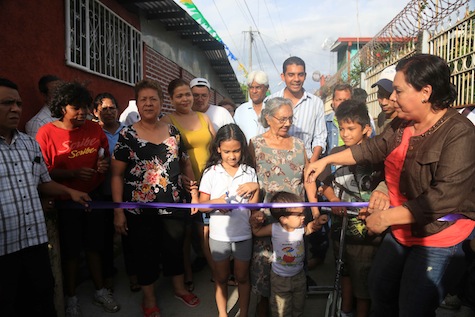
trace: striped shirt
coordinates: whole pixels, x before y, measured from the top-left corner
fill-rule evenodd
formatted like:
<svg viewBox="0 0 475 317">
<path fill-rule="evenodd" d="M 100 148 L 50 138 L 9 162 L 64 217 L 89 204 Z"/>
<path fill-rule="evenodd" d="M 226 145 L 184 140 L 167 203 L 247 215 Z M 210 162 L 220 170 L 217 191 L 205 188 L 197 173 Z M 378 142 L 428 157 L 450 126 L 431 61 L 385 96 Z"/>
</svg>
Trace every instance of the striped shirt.
<svg viewBox="0 0 475 317">
<path fill-rule="evenodd" d="M 0 136 L 0 256 L 12 253 L 28 247 L 39 245 L 48 242 L 45 220 L 37 188 L 39 184 L 51 181 L 38 144 L 34 139 L 23 133 L 15 131 L 11 144 L 7 144 L 4 138 Z"/>
<path fill-rule="evenodd" d="M 322 100 L 316 96 L 308 93 L 304 91 L 303 95 L 299 102 L 294 106 L 293 111 L 294 121 L 289 131 L 289 135 L 299 138 L 304 142 L 308 159 L 312 158 L 313 149 L 318 146 L 322 146 L 322 153 L 325 151 L 327 134 L 324 116 L 324 106 Z M 276 97 L 284 97 L 285 88 L 269 96 L 266 100 Z"/>
</svg>

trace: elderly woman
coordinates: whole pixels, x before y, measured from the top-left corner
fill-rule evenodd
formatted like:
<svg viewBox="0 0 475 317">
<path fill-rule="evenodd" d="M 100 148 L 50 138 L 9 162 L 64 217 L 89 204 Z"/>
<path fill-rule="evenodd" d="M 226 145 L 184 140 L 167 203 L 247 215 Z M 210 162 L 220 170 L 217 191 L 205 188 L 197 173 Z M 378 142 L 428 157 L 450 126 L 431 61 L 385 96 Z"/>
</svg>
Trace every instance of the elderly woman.
<svg viewBox="0 0 475 317">
<path fill-rule="evenodd" d="M 64 83 L 57 88 L 50 102 L 50 108 L 53 116 L 59 119 L 41 127 L 36 136 L 52 179 L 71 188 L 90 193 L 93 198 L 98 196 L 95 191 L 104 179 L 104 175 L 109 166 L 108 160 L 109 152 L 107 137 L 98 124 L 86 119 L 93 99 L 86 87 L 78 83 Z M 104 232 L 105 213 L 101 211 L 88 212 L 78 209 L 58 210 L 58 222 L 66 299 L 66 316 L 76 316 L 80 311 L 76 293 L 78 266 L 81 250 L 84 248 L 93 282 L 96 289 L 94 296 L 94 302 L 108 312 L 117 312 L 120 308 L 113 298 L 111 293 L 105 288 L 102 272 L 102 253 L 105 247 L 104 243 L 105 239 Z"/>
<path fill-rule="evenodd" d="M 264 202 L 269 202 L 274 193 L 281 191 L 291 192 L 299 196 L 305 202 L 305 192 L 310 202 L 316 202 L 316 183 L 304 183 L 303 178 L 304 168 L 308 162 L 304 144 L 300 139 L 290 136 L 288 132 L 293 121 L 293 109 L 291 100 L 279 97 L 268 100 L 261 113 L 260 121 L 264 128 L 269 128 L 266 132 L 251 139 L 249 144 L 251 151 L 255 156 L 256 170 Z M 270 238 L 254 238 L 253 255 L 251 262 L 251 279 L 252 289 L 259 297 L 257 311 L 258 316 L 266 316 L 268 311 L 270 291 L 270 264 L 269 260 L 272 253 Z M 265 224 L 275 222 L 267 210 Z M 315 218 L 319 213 L 318 207 L 312 210 Z"/>
<path fill-rule="evenodd" d="M 362 215 L 369 230 L 377 234 L 389 229 L 374 260 L 369 282 L 373 316 L 435 316 L 435 311 L 445 294 L 446 286 L 442 281 L 447 268 L 454 256 L 460 253 L 462 242 L 474 234 L 475 221 L 474 202 L 475 169 L 473 165 L 475 158 L 475 130 L 472 123 L 449 106 L 456 99 L 456 90 L 450 82 L 450 70 L 445 61 L 433 55 L 418 54 L 398 62 L 394 83 L 394 91 L 390 98 L 396 102 L 397 117 L 382 134 L 359 145 L 353 146 L 343 152 L 325 157 L 309 165 L 305 173 L 308 181 L 312 182 L 328 163 L 345 165 L 384 162 L 386 182 L 389 190 L 389 197 L 392 208 L 385 210 L 370 209 L 376 201 L 371 201 L 367 215 Z"/>
<path fill-rule="evenodd" d="M 159 202 L 178 203 L 183 201 L 184 193 L 180 178 L 182 172 L 193 181 L 194 177 L 189 159 L 184 148 L 181 136 L 174 126 L 158 120 L 163 100 L 162 90 L 156 81 L 144 80 L 135 85 L 135 95 L 138 109 L 141 119 L 132 125 L 124 128 L 121 132 L 114 153 L 112 163 L 112 195 L 114 202 Z M 138 283 L 142 286 L 143 296 L 142 308 L 145 317 L 160 316 L 155 295 L 154 282 L 158 279 L 160 262 L 162 263 L 165 276 L 171 276 L 175 297 L 191 307 L 196 307 L 199 303 L 199 298 L 184 288 L 183 243 L 185 228 L 185 218 L 189 211 L 178 208 L 163 208 L 123 209 L 116 208 L 114 212 L 114 223 L 117 232 L 129 236 L 136 260 L 137 277 Z"/>
</svg>

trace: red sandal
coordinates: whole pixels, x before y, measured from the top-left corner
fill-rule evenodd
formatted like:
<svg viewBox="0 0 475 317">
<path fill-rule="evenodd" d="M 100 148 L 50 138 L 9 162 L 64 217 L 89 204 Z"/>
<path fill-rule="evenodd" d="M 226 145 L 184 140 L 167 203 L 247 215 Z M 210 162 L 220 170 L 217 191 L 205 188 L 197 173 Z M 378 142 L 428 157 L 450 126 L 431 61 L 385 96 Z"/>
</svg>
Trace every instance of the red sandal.
<svg viewBox="0 0 475 317">
<path fill-rule="evenodd" d="M 193 308 L 196 307 L 200 304 L 200 300 L 199 299 L 196 295 L 192 293 L 188 293 L 188 294 L 181 295 L 175 294 L 175 298 L 176 298 L 180 300 L 186 305 L 189 307 Z"/>
<path fill-rule="evenodd" d="M 156 305 L 150 308 L 146 308 L 143 304 L 142 306 L 142 310 L 143 310 L 144 317 L 161 317 L 160 310 Z"/>
</svg>

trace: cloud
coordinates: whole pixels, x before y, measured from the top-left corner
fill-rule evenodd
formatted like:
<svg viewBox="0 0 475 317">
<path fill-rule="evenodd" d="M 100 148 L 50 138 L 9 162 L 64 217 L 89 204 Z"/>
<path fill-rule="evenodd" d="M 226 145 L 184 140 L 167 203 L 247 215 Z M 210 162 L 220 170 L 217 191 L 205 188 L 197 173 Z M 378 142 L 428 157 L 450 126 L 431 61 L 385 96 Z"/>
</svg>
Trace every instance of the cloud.
<svg viewBox="0 0 475 317">
<path fill-rule="evenodd" d="M 242 63 L 248 67 L 248 57 L 249 43 L 245 42 L 248 36 L 244 36 L 251 26 L 256 31 L 255 22 L 262 36 L 256 39 L 253 56 L 253 69 L 261 68 L 269 74 L 271 90 L 275 91 L 284 87 L 278 85 L 283 61 L 292 54 L 300 57 L 306 61 L 308 75 L 305 85 L 306 89 L 313 92 L 320 85 L 312 81 L 311 74 L 317 70 L 324 74 L 336 71 L 336 56 L 321 47 L 326 38 L 351 37 L 371 37 L 375 35 L 386 25 L 406 6 L 409 1 L 379 0 L 269 0 L 261 1 L 239 0 L 193 0 L 195 4 L 223 40 L 227 44 Z M 237 69 L 237 63 L 232 63 L 239 80 L 244 83 L 243 73 Z M 248 7 L 252 14 L 252 19 L 249 13 Z"/>
</svg>

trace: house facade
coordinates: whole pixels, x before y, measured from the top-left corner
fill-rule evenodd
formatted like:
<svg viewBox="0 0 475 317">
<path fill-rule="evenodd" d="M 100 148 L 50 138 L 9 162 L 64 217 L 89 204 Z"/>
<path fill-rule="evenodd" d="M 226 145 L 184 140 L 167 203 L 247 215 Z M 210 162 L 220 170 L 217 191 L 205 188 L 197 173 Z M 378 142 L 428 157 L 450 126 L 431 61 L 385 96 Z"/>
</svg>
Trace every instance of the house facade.
<svg viewBox="0 0 475 317">
<path fill-rule="evenodd" d="M 240 86 L 224 51 L 223 44 L 215 40 L 176 3 L 172 0 L 150 1 L 145 2 L 150 7 L 143 7 L 144 2 L 117 0 L 49 0 L 40 1 L 14 0 L 0 1 L 0 18 L 2 22 L 0 60 L 0 77 L 5 77 L 17 83 L 24 103 L 23 112 L 20 128 L 43 106 L 43 100 L 37 86 L 40 77 L 47 74 L 53 74 L 67 81 L 78 81 L 86 84 L 93 95 L 103 92 L 111 92 L 116 98 L 122 111 L 127 105 L 129 100 L 134 99 L 133 85 L 144 77 L 159 81 L 165 93 L 169 81 L 178 77 L 187 80 L 197 77 L 206 77 L 212 85 L 211 103 L 216 103 L 224 97 L 232 98 L 236 103 L 245 101 Z M 172 111 L 166 92 L 163 112 Z"/>
</svg>

